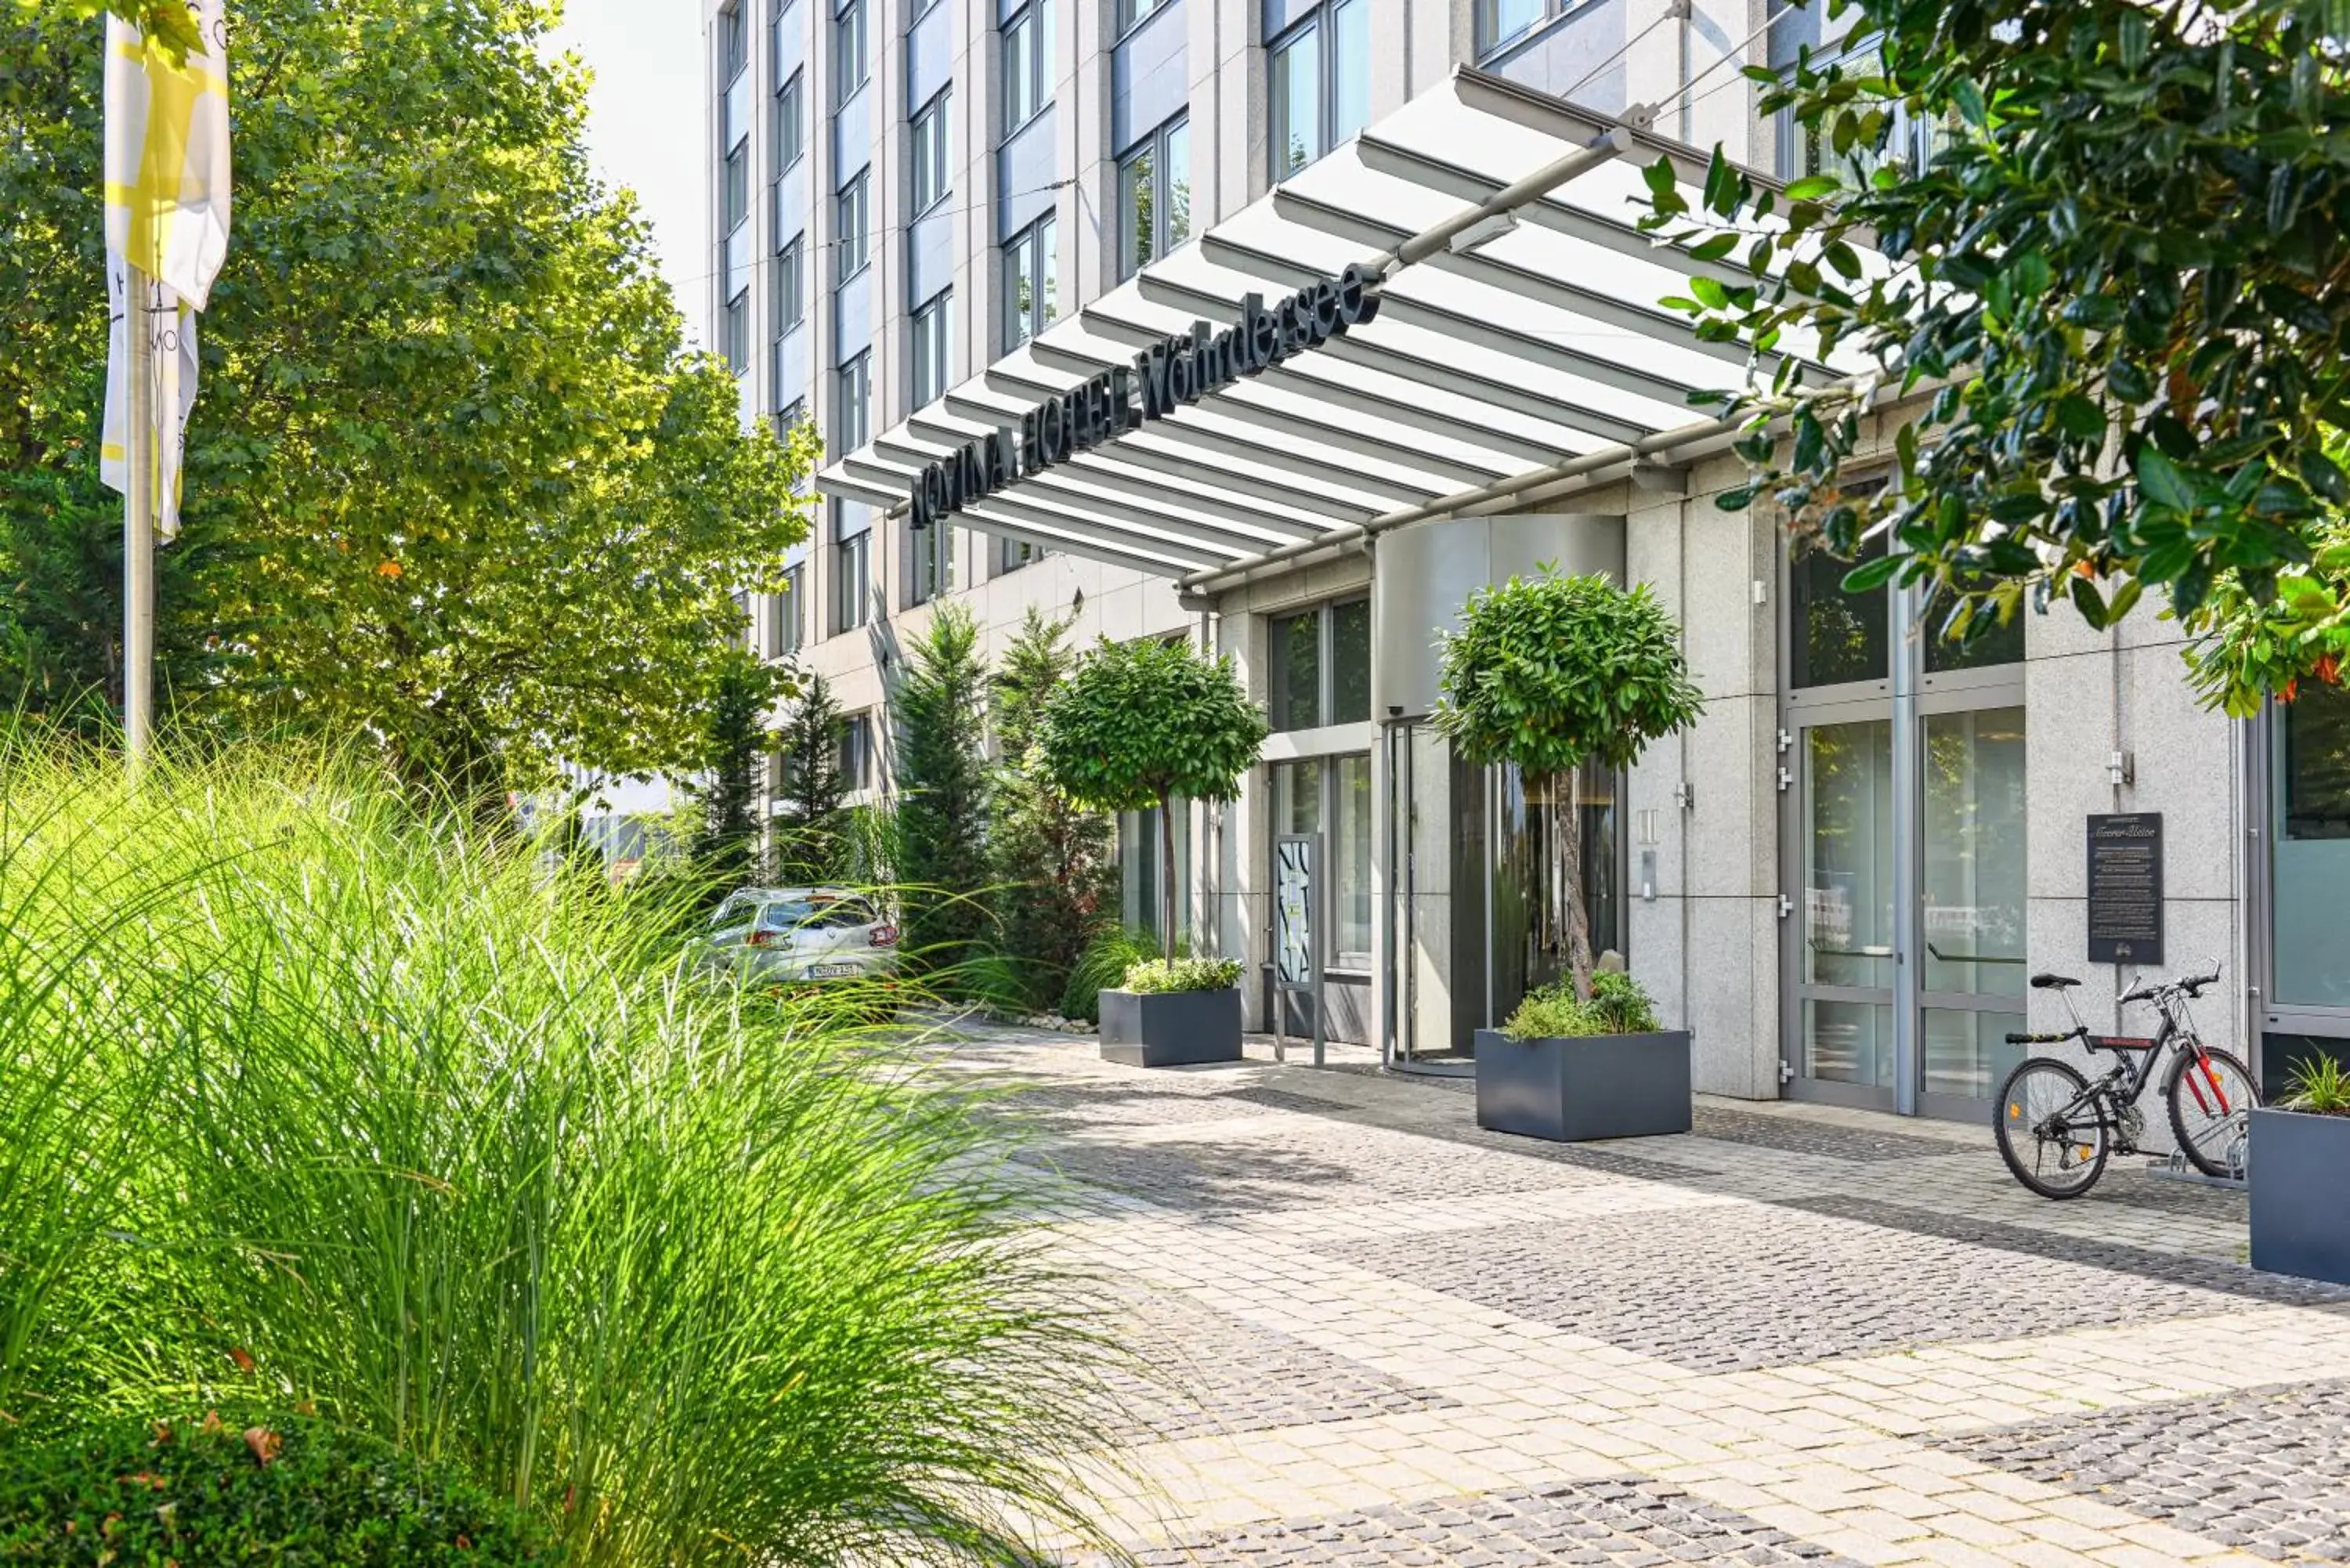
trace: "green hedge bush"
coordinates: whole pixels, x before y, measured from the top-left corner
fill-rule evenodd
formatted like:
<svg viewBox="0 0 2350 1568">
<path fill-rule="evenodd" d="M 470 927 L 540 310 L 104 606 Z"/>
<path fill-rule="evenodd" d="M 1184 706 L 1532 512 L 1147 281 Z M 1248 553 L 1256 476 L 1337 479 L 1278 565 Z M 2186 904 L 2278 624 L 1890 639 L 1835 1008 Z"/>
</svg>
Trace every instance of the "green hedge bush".
<svg viewBox="0 0 2350 1568">
<path fill-rule="evenodd" d="M 521 1568 L 561 1562 L 518 1512 L 451 1469 L 419 1463 L 378 1439 L 308 1417 L 287 1415 L 249 1419 L 155 1422 L 116 1417 L 45 1438 L 0 1441 L 0 1564 L 118 1564 L 134 1568 L 265 1562 L 282 1568 Z"/>
</svg>

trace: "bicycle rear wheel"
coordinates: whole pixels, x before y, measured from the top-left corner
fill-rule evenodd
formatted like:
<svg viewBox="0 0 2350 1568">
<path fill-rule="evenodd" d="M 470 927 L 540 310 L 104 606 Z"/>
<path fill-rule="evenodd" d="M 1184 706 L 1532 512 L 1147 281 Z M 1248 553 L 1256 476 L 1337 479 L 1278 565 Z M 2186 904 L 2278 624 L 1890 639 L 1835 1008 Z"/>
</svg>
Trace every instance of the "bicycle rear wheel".
<svg viewBox="0 0 2350 1568">
<path fill-rule="evenodd" d="M 2191 1051 L 2181 1052 L 2171 1065 L 2163 1091 L 2178 1148 L 2199 1171 L 2214 1177 L 2241 1178 L 2243 1173 L 2249 1127 L 2249 1110 L 2259 1104 L 2258 1093 L 2244 1064 L 2231 1054 L 2208 1048 L 2202 1053 L 2210 1066 L 2208 1076 Z"/>
<path fill-rule="evenodd" d="M 2093 1105 L 2068 1112 L 2087 1092 L 2087 1081 L 2079 1072 L 2065 1064 L 2047 1058 L 2028 1059 L 2011 1073 L 2002 1086 L 1996 1105 L 1995 1126 L 2000 1150 L 2012 1173 L 2028 1189 L 2048 1199 L 2064 1199 L 2085 1193 L 2100 1177 L 2109 1153 L 2107 1131 Z"/>
</svg>

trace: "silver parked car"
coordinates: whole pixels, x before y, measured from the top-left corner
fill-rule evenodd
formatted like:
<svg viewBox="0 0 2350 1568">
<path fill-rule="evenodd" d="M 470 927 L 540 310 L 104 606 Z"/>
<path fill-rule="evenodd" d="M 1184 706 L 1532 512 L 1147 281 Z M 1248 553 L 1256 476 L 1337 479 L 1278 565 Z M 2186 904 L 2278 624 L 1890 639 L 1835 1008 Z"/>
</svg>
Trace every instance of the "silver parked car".
<svg viewBox="0 0 2350 1568">
<path fill-rule="evenodd" d="M 868 896 L 850 888 L 740 888 L 720 904 L 702 941 L 702 962 L 713 969 L 732 971 L 758 983 L 795 985 L 845 980 L 887 978 L 894 972 L 898 961 L 899 932 Z"/>
</svg>

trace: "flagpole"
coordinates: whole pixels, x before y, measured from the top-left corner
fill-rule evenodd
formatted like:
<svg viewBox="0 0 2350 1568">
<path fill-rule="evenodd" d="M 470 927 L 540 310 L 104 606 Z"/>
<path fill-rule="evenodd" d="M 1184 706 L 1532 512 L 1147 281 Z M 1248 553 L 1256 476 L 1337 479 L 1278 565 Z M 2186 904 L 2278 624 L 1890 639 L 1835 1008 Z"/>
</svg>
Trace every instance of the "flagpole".
<svg viewBox="0 0 2350 1568">
<path fill-rule="evenodd" d="M 126 769 L 135 779 L 146 760 L 151 742 L 153 717 L 152 686 L 154 652 L 155 539 L 152 514 L 157 464 L 156 394 L 153 364 L 152 289 L 147 273 L 133 264 L 127 267 L 125 337 L 128 405 L 124 451 L 126 466 L 124 569 L 123 718 Z"/>
</svg>

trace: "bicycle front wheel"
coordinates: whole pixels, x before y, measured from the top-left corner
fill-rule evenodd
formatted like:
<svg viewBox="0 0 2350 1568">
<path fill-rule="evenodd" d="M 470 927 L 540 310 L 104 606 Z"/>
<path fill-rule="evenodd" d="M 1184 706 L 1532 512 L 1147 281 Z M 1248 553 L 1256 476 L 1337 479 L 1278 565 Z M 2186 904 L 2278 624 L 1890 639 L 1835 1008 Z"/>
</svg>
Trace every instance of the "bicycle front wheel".
<svg viewBox="0 0 2350 1568">
<path fill-rule="evenodd" d="M 2087 1081 L 2078 1071 L 2054 1059 L 2027 1059 L 2009 1075 L 1998 1096 L 1995 1126 L 2000 1150 L 2012 1175 L 2028 1189 L 2048 1199 L 2064 1199 L 2085 1194 L 2098 1179 L 2109 1153 L 2107 1131 L 2093 1102 L 2085 1102 Z"/>
<path fill-rule="evenodd" d="M 2237 1057 L 2220 1050 L 2205 1049 L 2200 1062 L 2192 1049 L 2180 1053 L 2172 1064 L 2163 1090 L 2178 1148 L 2199 1171 L 2214 1177 L 2241 1178 L 2244 1172 L 2250 1109 L 2258 1105 L 2258 1093 L 2244 1064 Z"/>
</svg>

